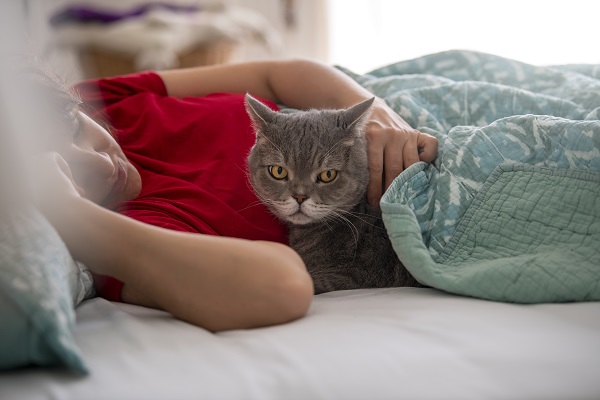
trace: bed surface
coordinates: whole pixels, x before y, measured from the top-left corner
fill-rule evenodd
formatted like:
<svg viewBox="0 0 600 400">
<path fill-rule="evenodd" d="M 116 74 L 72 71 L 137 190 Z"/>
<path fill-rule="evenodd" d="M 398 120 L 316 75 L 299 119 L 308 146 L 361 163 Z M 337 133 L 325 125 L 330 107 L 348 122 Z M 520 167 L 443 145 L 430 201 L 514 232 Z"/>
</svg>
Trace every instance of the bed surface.
<svg viewBox="0 0 600 400">
<path fill-rule="evenodd" d="M 120 399 L 402 399 L 485 399 L 598 399 L 600 393 L 600 302 L 557 304 L 515 305 L 456 296 L 432 289 L 392 288 L 333 292 L 316 296 L 307 317 L 290 324 L 267 328 L 214 334 L 175 319 L 163 312 L 96 299 L 86 301 L 77 310 L 76 340 L 91 371 L 88 377 L 76 377 L 64 371 L 38 369 L 0 374 L 0 399 Z"/>
</svg>

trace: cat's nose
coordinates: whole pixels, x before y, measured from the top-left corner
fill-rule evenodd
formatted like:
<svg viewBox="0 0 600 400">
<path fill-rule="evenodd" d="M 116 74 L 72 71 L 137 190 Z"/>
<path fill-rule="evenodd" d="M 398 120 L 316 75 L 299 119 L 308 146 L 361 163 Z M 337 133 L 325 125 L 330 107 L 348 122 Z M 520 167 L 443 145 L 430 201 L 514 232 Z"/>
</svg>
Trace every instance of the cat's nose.
<svg viewBox="0 0 600 400">
<path fill-rule="evenodd" d="M 293 199 L 294 197 L 298 203 L 298 204 L 302 204 L 308 197 L 304 195 L 292 195 Z"/>
</svg>

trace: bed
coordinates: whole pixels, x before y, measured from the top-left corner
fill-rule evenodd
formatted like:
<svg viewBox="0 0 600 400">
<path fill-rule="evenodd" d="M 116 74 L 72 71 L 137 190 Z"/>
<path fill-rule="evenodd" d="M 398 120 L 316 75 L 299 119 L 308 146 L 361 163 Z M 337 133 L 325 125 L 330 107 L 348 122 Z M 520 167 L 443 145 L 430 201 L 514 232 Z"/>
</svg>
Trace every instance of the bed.
<svg viewBox="0 0 600 400">
<path fill-rule="evenodd" d="M 85 301 L 77 310 L 77 323 L 74 328 L 75 338 L 88 364 L 90 376 L 78 377 L 62 371 L 40 369 L 3 373 L 0 377 L 0 399 L 121 399 L 443 399 L 597 399 L 600 394 L 600 339 L 600 303 L 518 305 L 487 301 L 446 294 L 433 289 L 394 288 L 335 292 L 317 296 L 306 317 L 290 324 L 269 328 L 213 334 L 175 319 L 163 312 L 96 299 Z"/>
<path fill-rule="evenodd" d="M 402 173 L 382 198 L 383 217 L 394 248 L 411 273 L 428 287 L 337 291 L 316 296 L 306 317 L 286 325 L 213 334 L 159 311 L 93 298 L 86 267 L 68 260 L 60 241 L 39 215 L 19 220 L 4 237 L 42 239 L 3 247 L 0 257 L 0 293 L 12 300 L 13 308 L 0 301 L 2 320 L 0 399 L 567 399 L 600 399 L 600 105 L 600 65 L 537 67 L 485 54 L 453 50 L 395 64 L 362 75 L 340 68 L 386 102 L 413 126 L 440 139 L 440 156 L 431 166 L 420 162 Z M 11 343 L 28 334 L 27 356 L 40 367 L 7 368 L 7 355 L 15 353 Z M 24 332 L 7 332 L 8 321 L 18 320 Z M 21 269 L 10 268 L 10 257 L 19 257 Z"/>
</svg>

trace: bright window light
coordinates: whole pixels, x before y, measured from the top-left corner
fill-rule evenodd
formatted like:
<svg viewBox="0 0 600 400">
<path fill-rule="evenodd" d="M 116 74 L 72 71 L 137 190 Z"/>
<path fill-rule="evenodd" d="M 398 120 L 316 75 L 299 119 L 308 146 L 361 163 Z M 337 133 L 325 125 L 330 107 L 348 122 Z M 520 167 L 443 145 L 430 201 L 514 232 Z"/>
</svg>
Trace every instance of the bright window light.
<svg viewBox="0 0 600 400">
<path fill-rule="evenodd" d="M 600 64 L 600 2 L 585 0 L 553 1 L 523 0 L 485 1 L 463 0 L 328 0 L 329 30 L 329 63 L 341 65 L 360 73 L 395 62 L 450 49 L 464 49 L 490 53 L 537 65 L 589 63 Z"/>
</svg>

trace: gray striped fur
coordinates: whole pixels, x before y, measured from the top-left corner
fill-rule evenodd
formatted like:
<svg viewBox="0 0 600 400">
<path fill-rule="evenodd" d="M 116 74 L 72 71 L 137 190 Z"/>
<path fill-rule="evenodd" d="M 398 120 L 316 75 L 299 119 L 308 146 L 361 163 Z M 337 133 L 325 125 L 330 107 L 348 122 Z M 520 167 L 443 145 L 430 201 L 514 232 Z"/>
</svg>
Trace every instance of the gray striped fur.
<svg viewBox="0 0 600 400">
<path fill-rule="evenodd" d="M 247 94 L 246 106 L 258 138 L 248 157 L 250 181 L 258 197 L 272 212 L 289 226 L 290 244 L 302 257 L 313 279 L 316 293 L 347 289 L 418 285 L 398 259 L 392 247 L 381 218 L 380 210 L 367 206 L 366 193 L 369 178 L 364 130 L 370 115 L 373 98 L 343 110 L 313 110 L 284 113 L 275 112 Z M 268 170 L 270 166 L 282 166 L 289 175 L 284 179 L 275 179 Z M 317 179 L 320 173 L 329 170 L 338 171 L 334 181 L 326 183 Z"/>
</svg>

